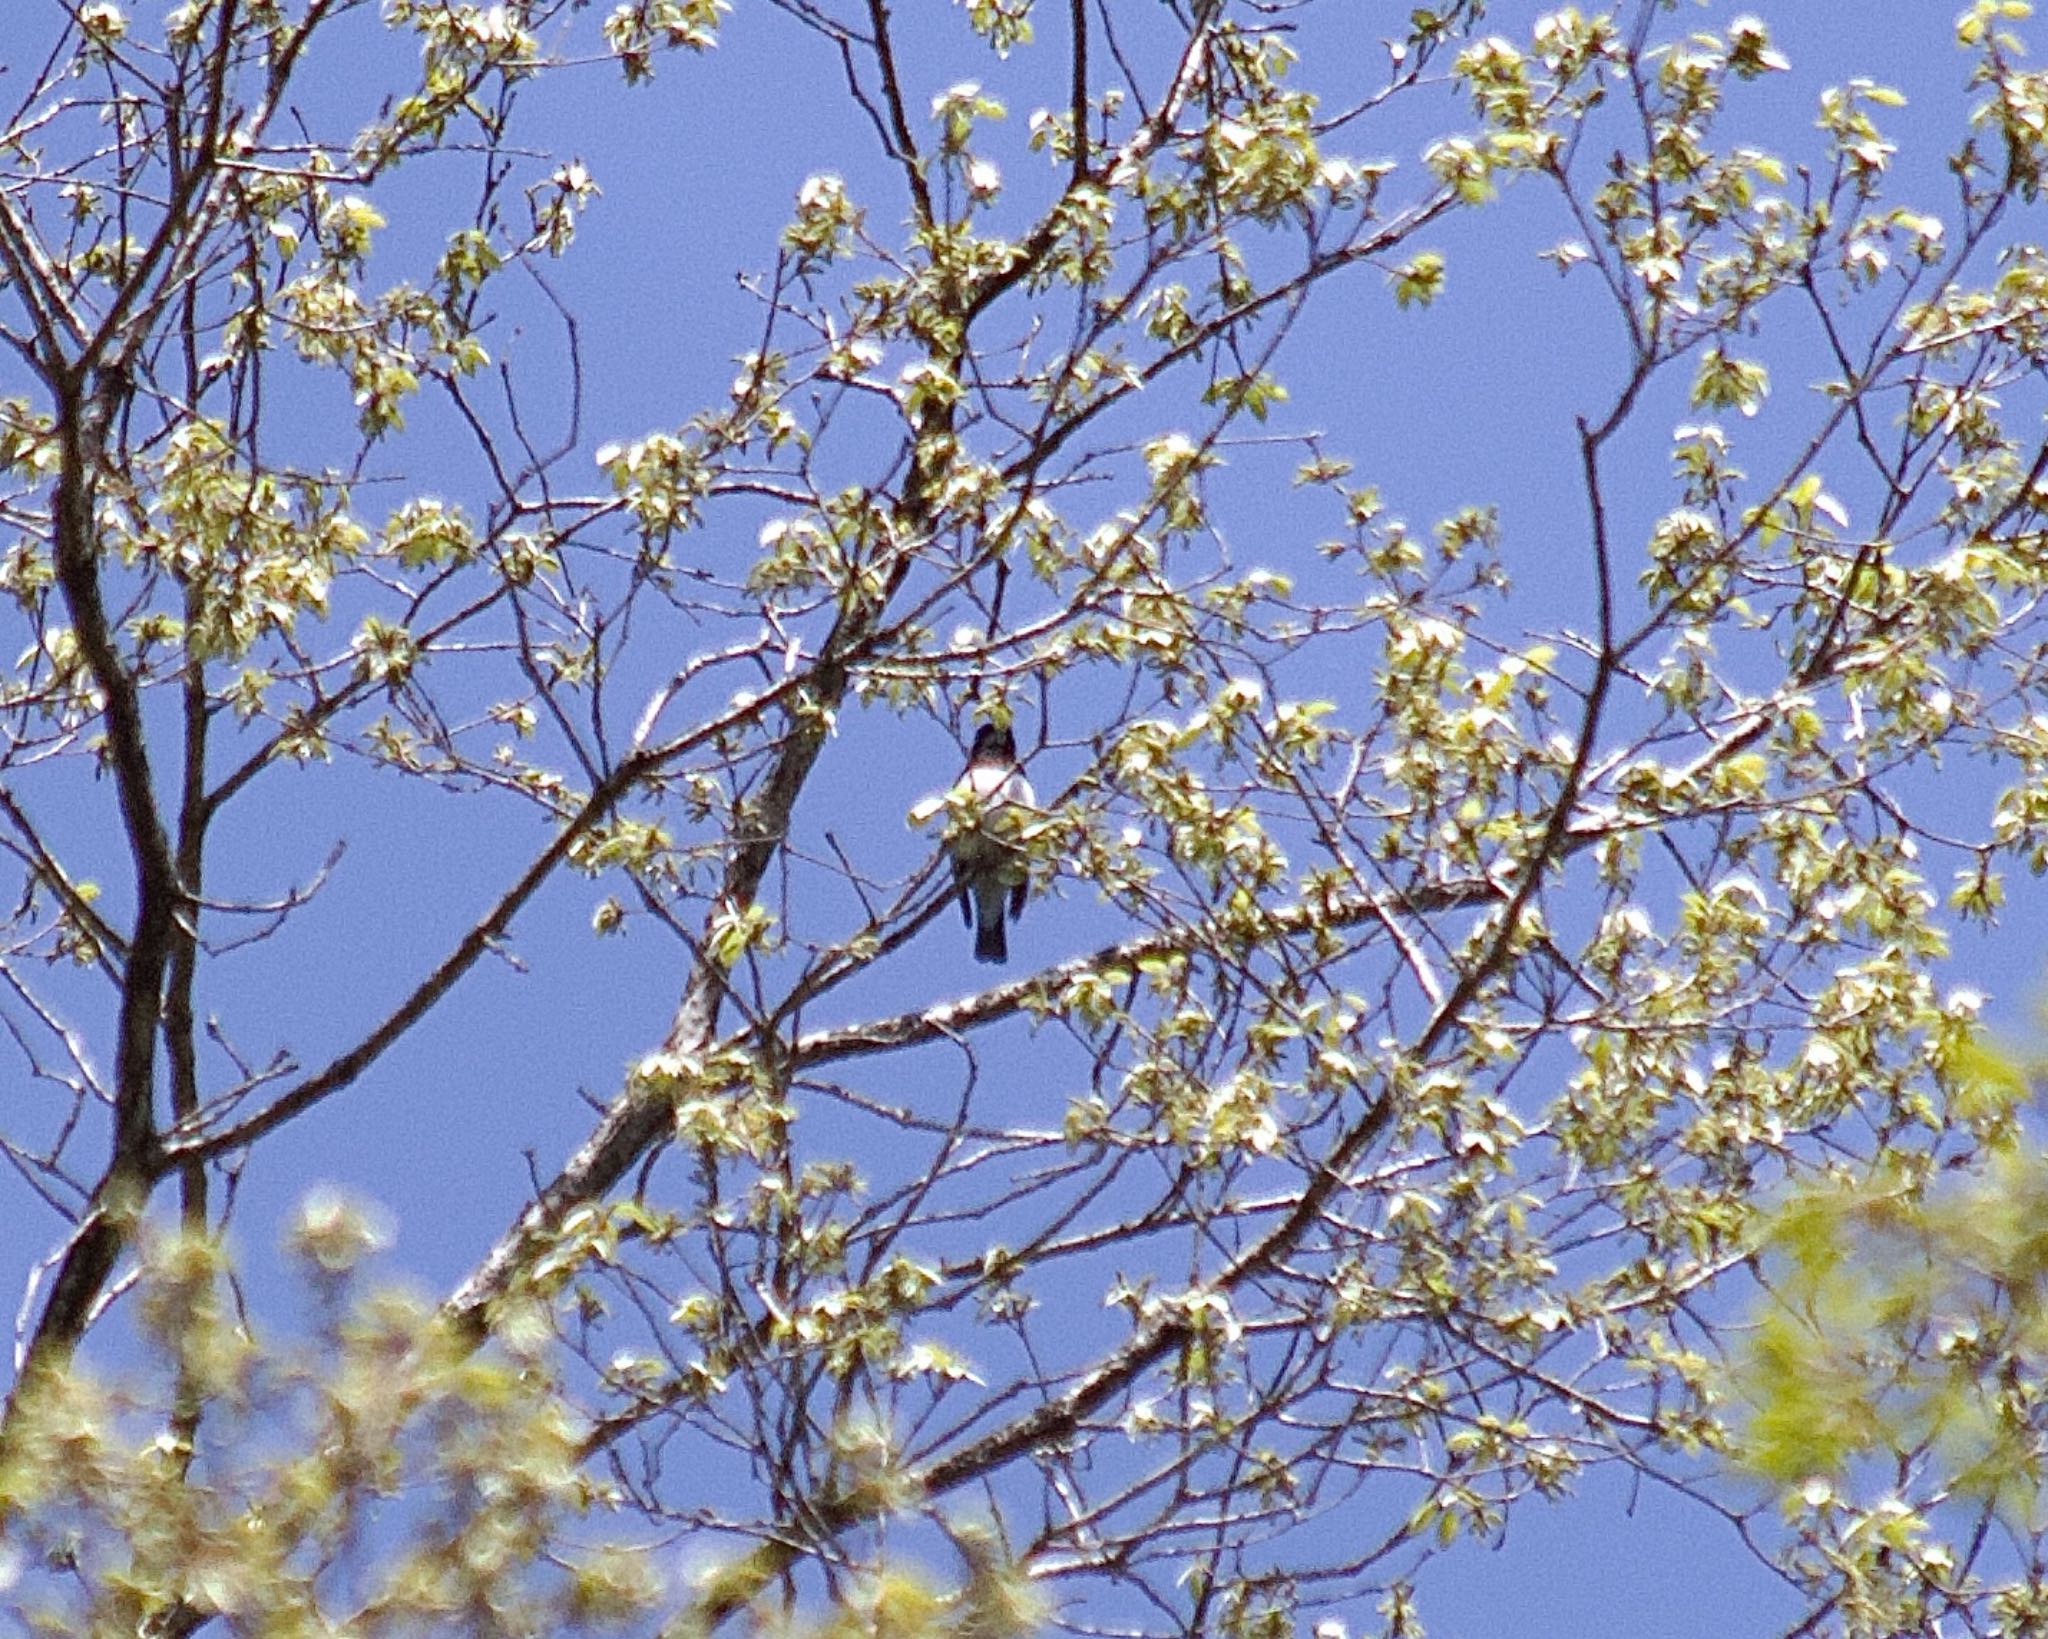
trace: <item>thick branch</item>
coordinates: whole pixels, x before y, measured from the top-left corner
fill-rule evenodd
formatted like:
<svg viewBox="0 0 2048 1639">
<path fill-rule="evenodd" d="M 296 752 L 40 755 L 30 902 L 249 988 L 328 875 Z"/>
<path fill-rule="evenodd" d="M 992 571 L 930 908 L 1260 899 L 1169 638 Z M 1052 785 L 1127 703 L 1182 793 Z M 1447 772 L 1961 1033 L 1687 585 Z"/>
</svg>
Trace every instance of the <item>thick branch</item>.
<svg viewBox="0 0 2048 1639">
<path fill-rule="evenodd" d="M 106 397 L 88 392 L 83 371 L 57 379 L 60 466 L 54 499 L 55 573 L 81 654 L 102 698 L 107 751 L 135 876 L 136 912 L 123 970 L 114 1074 L 114 1122 L 109 1162 L 88 1211 L 63 1258 L 25 1355 L 24 1375 L 63 1358 L 74 1344 L 127 1239 L 129 1225 L 155 1161 L 154 1073 L 163 984 L 181 891 L 156 798 L 138 686 L 117 648 L 103 600 L 94 516 L 102 429 L 113 410 Z"/>
<path fill-rule="evenodd" d="M 788 1058 L 794 1068 L 808 1068 L 953 1038 L 963 1030 L 1055 1003 L 1073 979 L 1176 953 L 1219 951 L 1232 960 L 1243 957 L 1244 936 L 1231 934 L 1222 923 L 1212 920 L 1194 926 L 1143 935 L 1102 947 L 1032 975 L 936 1006 L 802 1036 L 791 1045 Z M 1482 878 L 1469 881 L 1426 886 L 1394 896 L 1347 896 L 1324 904 L 1291 906 L 1269 913 L 1260 924 L 1259 940 L 1281 940 L 1315 927 L 1344 928 L 1408 913 L 1435 913 L 1482 904 L 1505 897 L 1505 886 Z"/>
</svg>

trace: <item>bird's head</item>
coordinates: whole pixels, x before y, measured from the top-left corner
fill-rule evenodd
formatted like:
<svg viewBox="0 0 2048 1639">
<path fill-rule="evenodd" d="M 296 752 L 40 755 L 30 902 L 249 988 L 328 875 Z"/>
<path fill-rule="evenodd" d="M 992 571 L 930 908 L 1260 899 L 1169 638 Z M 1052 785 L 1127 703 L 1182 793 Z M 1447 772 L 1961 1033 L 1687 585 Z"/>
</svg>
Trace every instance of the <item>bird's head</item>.
<svg viewBox="0 0 2048 1639">
<path fill-rule="evenodd" d="M 1013 765 L 1017 762 L 1017 750 L 1014 734 L 1010 726 L 984 722 L 977 730 L 970 752 L 970 763 Z"/>
</svg>

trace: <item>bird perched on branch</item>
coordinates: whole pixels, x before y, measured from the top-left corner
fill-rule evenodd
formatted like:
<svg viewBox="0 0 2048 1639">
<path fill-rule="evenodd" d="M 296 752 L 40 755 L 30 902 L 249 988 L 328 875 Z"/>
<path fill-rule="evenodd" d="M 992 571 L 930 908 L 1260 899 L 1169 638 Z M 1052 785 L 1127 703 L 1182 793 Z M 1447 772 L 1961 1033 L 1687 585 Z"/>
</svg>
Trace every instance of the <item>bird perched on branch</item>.
<svg viewBox="0 0 2048 1639">
<path fill-rule="evenodd" d="M 1010 921 L 1020 917 L 1027 893 L 1026 862 L 1014 839 L 1014 824 L 1003 825 L 1002 809 L 1034 806 L 1035 793 L 1019 768 L 1015 738 L 1010 728 L 990 723 L 979 727 L 972 745 L 968 766 L 955 792 L 974 797 L 982 808 L 978 825 L 955 834 L 949 844 L 963 918 L 976 933 L 974 955 L 982 962 L 1002 963 L 1007 961 L 1005 901 Z"/>
</svg>

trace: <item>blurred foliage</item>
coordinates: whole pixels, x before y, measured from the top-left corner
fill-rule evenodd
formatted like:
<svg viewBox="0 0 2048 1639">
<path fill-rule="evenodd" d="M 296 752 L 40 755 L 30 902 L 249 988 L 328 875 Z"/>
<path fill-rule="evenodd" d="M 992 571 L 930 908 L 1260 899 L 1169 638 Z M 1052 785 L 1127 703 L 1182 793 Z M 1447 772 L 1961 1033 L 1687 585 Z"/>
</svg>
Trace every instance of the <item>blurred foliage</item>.
<svg viewBox="0 0 2048 1639">
<path fill-rule="evenodd" d="M 22 1386 L 0 1470 L 0 1601 L 38 1635 L 71 1636 L 184 1632 L 218 1619 L 230 1632 L 276 1636 L 598 1633 L 695 1630 L 696 1593 L 721 1586 L 753 1630 L 785 1639 L 1013 1639 L 1037 1626 L 1041 1608 L 985 1530 L 966 1525 L 948 1531 L 967 1573 L 951 1591 L 908 1566 L 870 1563 L 798 1607 L 740 1557 L 713 1573 L 684 1574 L 702 1556 L 690 1532 L 651 1531 L 591 1469 L 587 1421 L 572 1408 L 554 1374 L 557 1351 L 545 1316 L 507 1312 L 482 1352 L 455 1334 L 429 1301 L 371 1278 L 361 1264 L 384 1240 L 376 1212 L 325 1193 L 307 1202 L 290 1240 L 311 1319 L 303 1333 L 272 1340 L 234 1304 L 235 1274 L 218 1240 L 172 1233 L 146 1233 L 130 1303 L 143 1356 L 131 1370 L 106 1376 L 78 1362 Z M 190 1438 L 202 1420 L 210 1434 L 202 1457 Z"/>
<path fill-rule="evenodd" d="M 1956 1522 L 1998 1523 L 2022 1541 L 2048 1525 L 2042 1434 L 2048 1427 L 2048 1151 L 2042 1141 L 2038 1092 L 2048 1080 L 2048 1058 L 2001 1049 L 1980 1029 L 1953 1031 L 1941 1067 L 1955 1122 L 1978 1136 L 1975 1148 L 1936 1171 L 1907 1156 L 1881 1155 L 1868 1170 L 1842 1165 L 1787 1192 L 1762 1225 L 1759 1260 L 1765 1287 L 1730 1370 L 1730 1392 L 1749 1411 L 1736 1450 L 1741 1465 L 1778 1488 L 1808 1564 L 1823 1563 L 1852 1590 L 1865 1631 L 1924 1618 L 1927 1596 L 1964 1599 L 1972 1579 L 1948 1541 Z M 2042 1611 L 2038 1568 L 1997 1595 L 1997 1609 L 2027 1632 Z"/>
</svg>

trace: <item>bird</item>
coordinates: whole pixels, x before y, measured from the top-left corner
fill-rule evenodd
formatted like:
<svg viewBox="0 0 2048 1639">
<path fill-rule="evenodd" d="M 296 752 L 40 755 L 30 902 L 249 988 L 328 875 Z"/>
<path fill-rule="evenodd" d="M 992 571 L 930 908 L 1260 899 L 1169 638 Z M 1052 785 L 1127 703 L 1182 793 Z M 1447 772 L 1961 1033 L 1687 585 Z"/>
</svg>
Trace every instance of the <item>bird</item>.
<svg viewBox="0 0 2048 1639">
<path fill-rule="evenodd" d="M 1003 808 L 1034 806 L 1035 794 L 1020 769 L 1014 735 L 1010 727 L 987 722 L 976 731 L 966 771 L 955 788 L 956 795 L 972 796 L 982 808 L 976 825 L 957 834 L 948 842 L 964 921 L 975 933 L 974 955 L 979 961 L 1001 965 L 1008 959 L 1004 904 L 1012 921 L 1020 917 L 1028 890 L 1025 861 L 1015 842 L 991 830 L 990 823 Z"/>
</svg>

